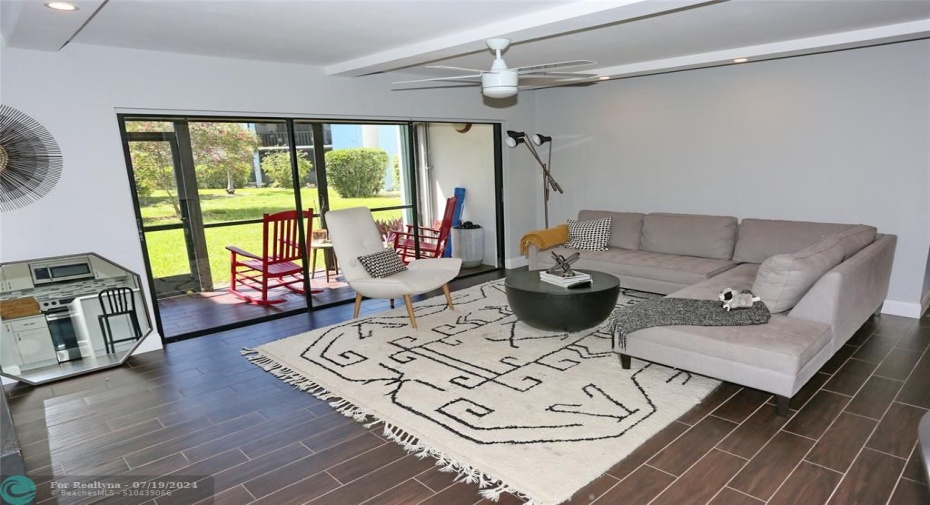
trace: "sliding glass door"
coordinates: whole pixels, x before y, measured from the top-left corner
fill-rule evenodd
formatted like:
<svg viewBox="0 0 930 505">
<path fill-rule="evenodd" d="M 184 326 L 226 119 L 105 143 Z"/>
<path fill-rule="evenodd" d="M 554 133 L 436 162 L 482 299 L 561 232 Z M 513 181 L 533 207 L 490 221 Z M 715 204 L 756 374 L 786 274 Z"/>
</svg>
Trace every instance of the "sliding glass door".
<svg viewBox="0 0 930 505">
<path fill-rule="evenodd" d="M 322 141 L 313 148 L 304 151 L 313 161 L 313 182 L 306 192 L 323 215 L 326 211 L 355 207 L 366 207 L 370 209 L 386 243 L 392 240 L 394 232 L 412 219 L 414 202 L 409 149 L 409 128 L 407 123 L 325 123 L 296 120 L 294 129 L 314 132 Z M 334 288 L 325 296 L 328 303 L 354 299 L 355 294 L 340 277 L 328 286 Z M 325 265 L 317 265 L 320 270 L 338 269 L 338 258 L 329 258 Z M 315 244 L 325 246 L 325 216 L 321 223 L 319 239 Z"/>
<path fill-rule="evenodd" d="M 285 313 L 305 311 L 310 303 L 306 295 L 283 288 L 269 291 L 268 297 L 285 300 L 271 307 L 248 303 L 229 292 L 232 275 L 230 246 L 257 256 L 263 255 L 263 215 L 297 209 L 301 198 L 294 185 L 304 186 L 310 170 L 302 157 L 297 164 L 296 181 L 287 121 L 270 121 L 175 118 L 170 119 L 126 117 L 123 121 L 129 165 L 133 178 L 141 238 L 158 307 L 160 331 L 168 339 Z M 236 289 L 253 299 L 262 296 L 253 288 Z M 312 144 L 312 133 L 306 132 L 306 141 Z M 308 264 L 305 253 L 301 264 Z"/>
<path fill-rule="evenodd" d="M 449 254 L 452 247 L 427 251 L 429 230 L 442 228 L 447 198 L 458 196 L 456 218 L 478 222 L 484 229 L 469 233 L 485 237 L 487 251 L 479 268 L 463 268 L 463 276 L 502 267 L 500 167 L 498 125 L 480 125 L 458 128 L 449 123 L 316 121 L 303 119 L 195 117 L 119 115 L 127 163 L 133 188 L 140 237 L 146 259 L 150 286 L 156 298 L 159 332 L 170 341 L 352 300 L 356 295 L 344 278 L 326 231 L 325 212 L 357 206 L 370 208 L 386 247 L 394 247 L 408 233 L 410 258 Z M 281 304 L 267 305 L 243 297 L 240 288 L 230 289 L 234 275 L 230 249 L 245 251 L 259 258 L 263 253 L 263 215 L 280 212 L 313 209 L 314 218 L 308 227 L 301 225 L 300 256 L 296 261 L 305 293 L 281 288 L 266 291 Z"/>
</svg>

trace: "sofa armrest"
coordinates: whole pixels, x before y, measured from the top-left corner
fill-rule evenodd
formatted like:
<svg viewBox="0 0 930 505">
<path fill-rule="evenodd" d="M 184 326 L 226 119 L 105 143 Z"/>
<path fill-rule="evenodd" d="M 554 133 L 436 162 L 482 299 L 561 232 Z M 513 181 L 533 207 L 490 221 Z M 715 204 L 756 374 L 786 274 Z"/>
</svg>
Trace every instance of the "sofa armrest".
<svg viewBox="0 0 930 505">
<path fill-rule="evenodd" d="M 821 277 L 789 313 L 789 317 L 826 323 L 832 327 L 834 347 L 839 348 L 879 309 L 887 296 L 896 243 L 896 235 L 883 235 L 883 236 Z"/>
<path fill-rule="evenodd" d="M 528 270 L 536 270 L 540 269 L 539 262 L 540 255 L 545 254 L 548 249 L 541 249 L 533 244 L 529 244 L 527 248 Z"/>
</svg>

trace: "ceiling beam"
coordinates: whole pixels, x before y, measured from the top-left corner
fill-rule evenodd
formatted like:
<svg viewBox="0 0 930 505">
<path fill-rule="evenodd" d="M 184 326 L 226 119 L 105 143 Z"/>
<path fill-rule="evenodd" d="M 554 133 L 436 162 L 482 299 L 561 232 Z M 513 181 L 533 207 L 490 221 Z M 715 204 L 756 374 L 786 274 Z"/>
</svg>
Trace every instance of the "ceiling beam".
<svg viewBox="0 0 930 505">
<path fill-rule="evenodd" d="M 486 49 L 485 40 L 494 37 L 509 37 L 516 43 L 606 25 L 683 9 L 703 4 L 719 3 L 719 0 L 617 0 L 611 1 L 579 1 L 526 15 L 502 20 L 471 29 L 338 63 L 324 67 L 327 75 L 358 76 L 423 64 L 428 62 Z"/>
<path fill-rule="evenodd" d="M 732 64 L 734 59 L 745 58 L 754 61 L 860 47 L 925 38 L 930 37 L 930 19 L 811 37 L 703 53 L 594 69 L 586 69 L 586 72 L 617 78 L 713 66 L 723 64 Z"/>
</svg>

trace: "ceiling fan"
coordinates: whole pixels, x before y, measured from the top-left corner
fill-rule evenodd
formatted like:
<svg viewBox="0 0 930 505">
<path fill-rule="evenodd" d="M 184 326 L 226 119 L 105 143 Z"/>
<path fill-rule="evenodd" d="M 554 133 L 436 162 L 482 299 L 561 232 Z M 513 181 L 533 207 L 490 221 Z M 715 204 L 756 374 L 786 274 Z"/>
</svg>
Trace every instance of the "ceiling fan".
<svg viewBox="0 0 930 505">
<path fill-rule="evenodd" d="M 441 81 L 461 81 L 465 84 L 481 85 L 482 94 L 490 98 L 504 98 L 516 95 L 519 89 L 567 85 L 597 77 L 597 75 L 568 72 L 554 72 L 550 70 L 596 64 L 589 60 L 575 60 L 542 64 L 512 68 L 508 68 L 500 54 L 510 46 L 511 40 L 506 38 L 493 38 L 487 40 L 486 45 L 497 54 L 489 70 L 484 70 L 442 65 L 433 65 L 425 67 L 432 69 L 464 71 L 473 73 L 463 75 L 393 82 L 397 85 Z M 520 79 L 546 79 L 534 85 L 520 86 Z"/>
</svg>

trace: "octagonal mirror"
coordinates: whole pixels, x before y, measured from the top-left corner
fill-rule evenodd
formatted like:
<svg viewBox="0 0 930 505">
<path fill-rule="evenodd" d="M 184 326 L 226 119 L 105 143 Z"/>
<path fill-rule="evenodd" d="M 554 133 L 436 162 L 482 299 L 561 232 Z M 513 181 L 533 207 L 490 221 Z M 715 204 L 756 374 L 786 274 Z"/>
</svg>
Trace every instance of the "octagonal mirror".
<svg viewBox="0 0 930 505">
<path fill-rule="evenodd" d="M 87 253 L 0 264 L 0 375 L 35 385 L 122 364 L 152 330 L 138 275 L 94 253 Z"/>
</svg>

